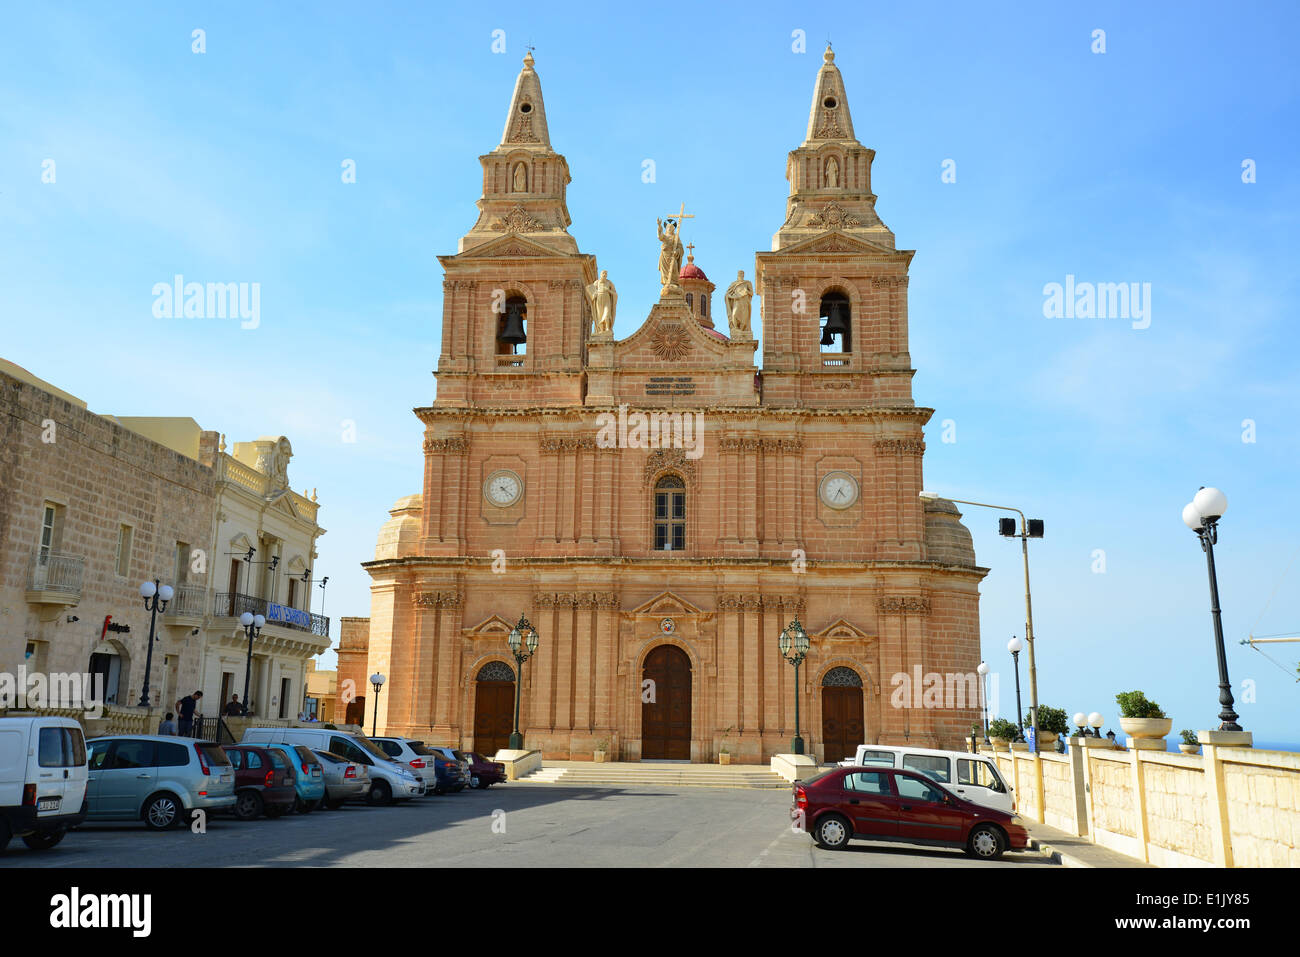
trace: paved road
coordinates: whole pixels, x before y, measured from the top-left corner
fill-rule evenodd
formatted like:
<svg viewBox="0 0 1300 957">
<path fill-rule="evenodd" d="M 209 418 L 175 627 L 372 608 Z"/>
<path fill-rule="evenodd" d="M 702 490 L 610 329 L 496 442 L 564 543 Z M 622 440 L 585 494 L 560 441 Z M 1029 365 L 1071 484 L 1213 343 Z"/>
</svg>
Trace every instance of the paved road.
<svg viewBox="0 0 1300 957">
<path fill-rule="evenodd" d="M 206 835 L 183 830 L 154 834 L 139 824 L 90 825 L 77 830 L 50 852 L 31 852 L 17 839 L 0 860 L 0 869 L 32 867 L 412 866 L 789 867 L 1051 867 L 1043 857 L 1030 853 L 1010 853 L 996 863 L 976 862 L 959 851 L 855 842 L 843 852 L 818 850 L 807 835 L 791 831 L 788 821 L 790 798 L 788 791 L 637 786 L 593 789 L 516 783 L 479 791 L 419 799 L 391 809 L 348 805 L 343 810 L 245 823 L 222 817 L 211 820 Z"/>
</svg>

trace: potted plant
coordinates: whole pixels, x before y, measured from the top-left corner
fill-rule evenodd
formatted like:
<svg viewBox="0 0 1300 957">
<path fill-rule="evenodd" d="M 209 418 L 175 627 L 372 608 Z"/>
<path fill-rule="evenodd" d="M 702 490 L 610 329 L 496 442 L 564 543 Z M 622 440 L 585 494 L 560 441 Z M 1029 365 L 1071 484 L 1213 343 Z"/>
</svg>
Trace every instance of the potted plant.
<svg viewBox="0 0 1300 957">
<path fill-rule="evenodd" d="M 720 765 L 730 765 L 730 756 L 729 745 L 727 741 L 727 736 L 733 729 L 732 725 L 727 728 L 723 729 L 720 743 L 718 756 Z"/>
<path fill-rule="evenodd" d="M 989 722 L 988 731 L 989 738 L 995 749 L 1006 750 L 1011 742 L 1018 737 L 1019 730 L 1017 725 L 1004 718 L 996 718 Z"/>
<path fill-rule="evenodd" d="M 1141 690 L 1116 694 L 1116 700 L 1121 712 L 1120 723 L 1122 729 L 1131 737 L 1137 739 L 1157 739 L 1165 737 L 1170 731 L 1172 722 L 1155 702 L 1149 701 Z"/>
<path fill-rule="evenodd" d="M 1179 745 L 1180 751 L 1185 754 L 1195 754 L 1199 752 L 1200 747 L 1200 743 L 1194 731 L 1184 729 L 1179 732 L 1183 740 Z"/>
<path fill-rule="evenodd" d="M 1037 747 L 1039 751 L 1053 750 L 1060 735 L 1068 735 L 1070 730 L 1068 720 L 1063 709 L 1055 708 L 1040 703 L 1037 710 Z M 1026 714 L 1025 722 L 1030 725 L 1032 710 Z"/>
<path fill-rule="evenodd" d="M 606 761 L 606 756 L 609 743 L 609 738 L 602 738 L 596 741 L 593 756 L 594 763 L 602 763 Z"/>
</svg>

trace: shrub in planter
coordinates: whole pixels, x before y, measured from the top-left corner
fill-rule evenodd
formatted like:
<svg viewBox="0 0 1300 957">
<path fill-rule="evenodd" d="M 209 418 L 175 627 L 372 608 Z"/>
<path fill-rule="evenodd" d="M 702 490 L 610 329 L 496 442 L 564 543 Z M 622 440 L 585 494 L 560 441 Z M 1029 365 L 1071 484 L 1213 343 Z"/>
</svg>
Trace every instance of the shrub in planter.
<svg viewBox="0 0 1300 957">
<path fill-rule="evenodd" d="M 1068 736 L 1071 729 L 1064 709 L 1054 708 L 1040 703 L 1037 710 L 1037 727 L 1040 732 L 1047 732 L 1060 736 Z M 1031 724 L 1032 709 L 1025 715 L 1025 724 Z"/>
<path fill-rule="evenodd" d="M 1140 691 L 1117 693 L 1116 700 L 1123 718 L 1148 719 L 1163 719 L 1168 717 L 1157 704 L 1147 699 L 1144 693 Z"/>
<path fill-rule="evenodd" d="M 1004 718 L 996 718 L 989 722 L 988 733 L 989 737 L 1009 741 L 1015 741 L 1020 733 L 1017 725 Z"/>
<path fill-rule="evenodd" d="M 1191 746 L 1199 747 L 1200 743 L 1194 731 L 1186 729 L 1180 730 L 1180 735 L 1182 738 L 1182 743 Z"/>
</svg>

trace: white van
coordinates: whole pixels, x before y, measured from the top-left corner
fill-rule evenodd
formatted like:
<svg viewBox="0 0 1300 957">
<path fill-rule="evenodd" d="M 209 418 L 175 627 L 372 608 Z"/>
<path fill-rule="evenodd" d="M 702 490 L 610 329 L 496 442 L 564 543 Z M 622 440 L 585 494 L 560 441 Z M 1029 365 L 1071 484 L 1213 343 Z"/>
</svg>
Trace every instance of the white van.
<svg viewBox="0 0 1300 957">
<path fill-rule="evenodd" d="M 371 805 L 383 805 L 424 795 L 427 789 L 424 780 L 412 769 L 394 760 L 363 734 L 320 728 L 247 728 L 240 743 L 254 745 L 277 744 L 303 745 L 312 749 L 329 751 L 368 767 L 371 783 L 367 797 Z"/>
<path fill-rule="evenodd" d="M 0 717 L 0 854 L 13 836 L 20 836 L 28 847 L 37 850 L 46 850 L 58 844 L 70 828 L 82 823 L 86 816 L 86 794 L 88 775 L 86 748 L 81 726 L 70 717 L 34 716 Z"/>
<path fill-rule="evenodd" d="M 1014 789 L 1001 777 L 994 761 L 986 755 L 967 752 L 880 745 L 859 745 L 852 761 L 841 763 L 846 765 L 892 767 L 914 771 L 928 776 L 965 800 L 1008 813 L 1015 813 Z"/>
</svg>

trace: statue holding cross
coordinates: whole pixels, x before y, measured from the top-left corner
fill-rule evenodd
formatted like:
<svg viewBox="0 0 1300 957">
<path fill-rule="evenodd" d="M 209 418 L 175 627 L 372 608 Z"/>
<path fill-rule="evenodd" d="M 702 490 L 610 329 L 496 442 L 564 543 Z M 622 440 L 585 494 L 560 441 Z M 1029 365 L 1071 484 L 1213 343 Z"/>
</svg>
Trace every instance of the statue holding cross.
<svg viewBox="0 0 1300 957">
<path fill-rule="evenodd" d="M 677 281 L 680 273 L 684 249 L 680 235 L 681 227 L 686 218 L 694 218 L 695 214 L 687 214 L 683 202 L 675 220 L 670 216 L 665 227 L 665 220 L 658 219 L 658 238 L 661 244 L 658 266 L 661 280 L 661 298 L 674 291 L 680 291 Z"/>
</svg>

